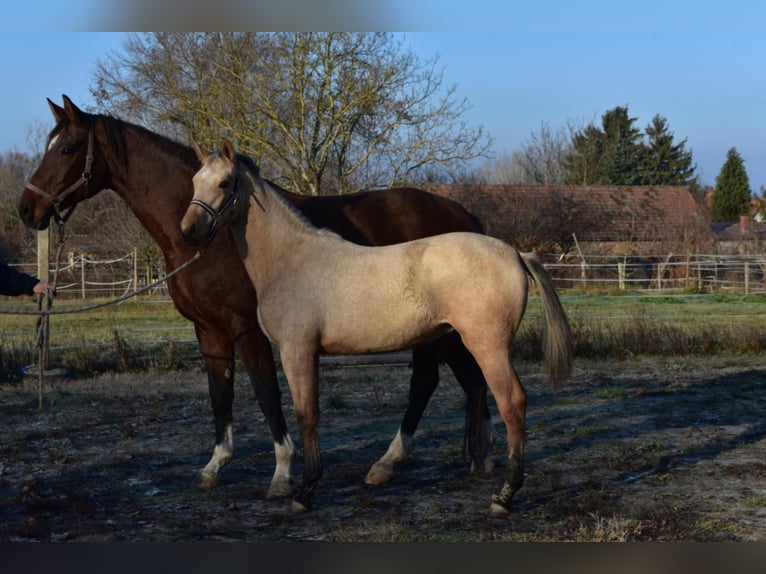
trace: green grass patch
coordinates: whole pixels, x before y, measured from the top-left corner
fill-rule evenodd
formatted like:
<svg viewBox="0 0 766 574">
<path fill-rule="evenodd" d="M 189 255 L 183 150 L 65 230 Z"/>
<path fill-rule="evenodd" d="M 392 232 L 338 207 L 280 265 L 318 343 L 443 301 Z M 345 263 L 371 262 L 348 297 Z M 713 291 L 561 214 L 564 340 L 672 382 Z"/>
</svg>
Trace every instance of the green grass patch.
<svg viewBox="0 0 766 574">
<path fill-rule="evenodd" d="M 576 338 L 576 355 L 583 358 L 626 359 L 636 356 L 673 356 L 731 354 L 756 354 L 766 352 L 766 295 L 657 295 L 645 294 L 598 295 L 563 292 L 560 299 L 570 319 Z M 201 363 L 192 323 L 182 317 L 169 300 L 160 301 L 149 298 L 137 298 L 120 304 L 82 313 L 55 315 L 50 318 L 50 364 L 63 366 L 78 374 L 93 374 L 111 371 L 134 371 L 146 369 L 177 369 Z M 37 319 L 33 316 L 3 315 L 0 342 L 0 381 L 16 381 L 23 366 L 37 363 L 36 330 Z M 543 330 L 544 326 L 539 297 L 531 295 L 526 315 L 512 350 L 515 357 L 531 361 L 541 361 Z M 0 311 L 12 309 L 35 310 L 34 303 L 11 300 L 0 304 Z M 84 306 L 80 301 L 56 301 L 53 310 Z M 619 399 L 619 393 L 601 397 Z"/>
<path fill-rule="evenodd" d="M 141 298 L 127 301 L 120 304 L 80 313 L 71 313 L 49 316 L 49 365 L 63 366 L 76 375 L 90 375 L 105 372 L 125 372 L 149 369 L 172 369 L 181 368 L 199 360 L 199 353 L 192 323 L 181 316 L 170 301 Z M 36 316 L 3 314 L 0 342 L 0 382 L 20 380 L 24 366 L 38 363 L 37 330 L 38 321 Z M 91 300 L 86 302 L 72 301 L 54 302 L 53 310 L 75 309 L 99 302 Z M 33 303 L 12 302 L 0 305 L 0 313 L 4 310 L 34 311 L 36 307 Z"/>
</svg>

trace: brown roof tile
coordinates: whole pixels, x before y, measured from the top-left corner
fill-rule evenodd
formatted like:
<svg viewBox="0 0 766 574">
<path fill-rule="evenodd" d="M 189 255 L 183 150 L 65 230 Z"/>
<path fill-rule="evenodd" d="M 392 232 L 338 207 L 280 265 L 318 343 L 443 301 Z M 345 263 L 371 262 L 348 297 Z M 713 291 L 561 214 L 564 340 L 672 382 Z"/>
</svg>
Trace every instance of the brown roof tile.
<svg viewBox="0 0 766 574">
<path fill-rule="evenodd" d="M 608 242 L 677 240 L 681 232 L 688 235 L 690 230 L 707 237 L 710 235 L 705 210 L 698 205 L 685 187 L 676 186 L 654 187 L 505 185 L 462 185 L 424 184 L 418 186 L 458 201 L 484 221 L 487 232 L 507 240 L 512 240 L 516 229 L 520 234 L 534 232 L 539 240 L 559 242 L 561 238 L 575 233 L 579 241 Z"/>
</svg>

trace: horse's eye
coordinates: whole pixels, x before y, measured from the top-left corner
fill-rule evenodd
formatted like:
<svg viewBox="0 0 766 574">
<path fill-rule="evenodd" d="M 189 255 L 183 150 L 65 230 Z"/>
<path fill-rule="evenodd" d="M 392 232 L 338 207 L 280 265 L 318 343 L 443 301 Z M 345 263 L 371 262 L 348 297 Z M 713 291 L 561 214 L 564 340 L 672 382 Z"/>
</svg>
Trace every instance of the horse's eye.
<svg viewBox="0 0 766 574">
<path fill-rule="evenodd" d="M 229 186 L 229 182 L 228 180 L 224 180 L 220 182 L 218 187 L 221 189 L 225 189 Z"/>
<path fill-rule="evenodd" d="M 73 154 L 75 150 L 74 151 L 74 147 L 68 146 L 64 146 L 61 151 L 62 155 L 68 156 Z"/>
</svg>

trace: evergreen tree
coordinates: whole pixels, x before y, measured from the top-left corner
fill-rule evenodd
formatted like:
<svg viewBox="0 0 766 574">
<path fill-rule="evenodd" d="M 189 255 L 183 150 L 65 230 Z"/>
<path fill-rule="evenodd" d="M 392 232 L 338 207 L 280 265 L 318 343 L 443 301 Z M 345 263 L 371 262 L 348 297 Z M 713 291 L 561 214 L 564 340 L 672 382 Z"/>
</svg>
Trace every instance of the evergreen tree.
<svg viewBox="0 0 766 574">
<path fill-rule="evenodd" d="M 605 148 L 605 134 L 594 125 L 590 124 L 583 129 L 572 134 L 571 150 L 563 159 L 564 177 L 564 183 L 572 185 L 591 185 L 598 184 L 600 180 L 601 166 Z"/>
<path fill-rule="evenodd" d="M 608 111 L 602 116 L 602 124 L 605 137 L 605 153 L 601 167 L 600 183 L 604 185 L 637 185 L 641 183 L 640 176 L 640 167 L 642 154 L 641 143 L 641 131 L 633 126 L 637 119 L 629 117 L 628 107 L 618 107 Z"/>
<path fill-rule="evenodd" d="M 603 114 L 600 129 L 592 123 L 582 129 L 573 132 L 569 154 L 563 159 L 564 183 L 576 185 L 689 185 L 694 181 L 696 168 L 693 164 L 692 153 L 685 149 L 686 139 L 676 143 L 664 117 L 657 114 L 646 128 L 645 134 L 635 127 L 636 118 L 630 117 L 627 106 L 623 107 L 618 106 Z"/>
<path fill-rule="evenodd" d="M 657 114 L 645 129 L 647 140 L 641 177 L 643 185 L 691 185 L 696 167 L 692 162 L 692 152 L 685 149 L 686 139 L 674 145 L 673 133 L 669 131 L 666 119 Z"/>
<path fill-rule="evenodd" d="M 633 185 L 640 184 L 641 132 L 633 125 L 637 118 L 629 118 L 628 107 L 617 107 L 602 114 L 601 129 L 592 123 L 572 135 L 571 151 L 564 161 L 566 183 L 580 185 Z"/>
<path fill-rule="evenodd" d="M 727 158 L 716 180 L 716 185 L 711 204 L 711 215 L 713 221 L 724 222 L 730 222 L 737 221 L 740 215 L 748 214 L 751 195 L 749 180 L 744 165 L 744 161 L 735 148 L 731 148 L 727 153 Z"/>
</svg>

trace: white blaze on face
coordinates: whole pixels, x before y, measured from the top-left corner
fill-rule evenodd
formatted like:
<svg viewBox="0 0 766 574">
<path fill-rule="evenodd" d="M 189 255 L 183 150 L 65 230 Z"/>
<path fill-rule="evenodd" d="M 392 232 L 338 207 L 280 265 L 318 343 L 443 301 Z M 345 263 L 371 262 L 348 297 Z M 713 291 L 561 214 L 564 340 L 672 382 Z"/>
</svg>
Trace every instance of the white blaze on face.
<svg viewBox="0 0 766 574">
<path fill-rule="evenodd" d="M 52 138 L 48 146 L 47 150 L 49 151 L 53 148 L 57 141 L 59 137 L 59 134 L 58 134 Z"/>
<path fill-rule="evenodd" d="M 220 176 L 216 175 L 214 168 L 206 165 L 193 176 L 194 195 L 194 199 L 201 200 L 217 210 L 219 207 L 220 199 L 224 194 L 218 193 L 220 190 L 218 186 Z"/>
</svg>

